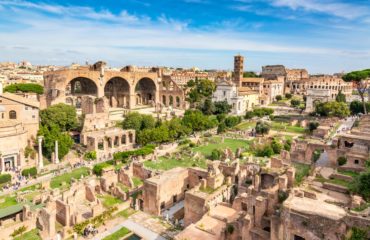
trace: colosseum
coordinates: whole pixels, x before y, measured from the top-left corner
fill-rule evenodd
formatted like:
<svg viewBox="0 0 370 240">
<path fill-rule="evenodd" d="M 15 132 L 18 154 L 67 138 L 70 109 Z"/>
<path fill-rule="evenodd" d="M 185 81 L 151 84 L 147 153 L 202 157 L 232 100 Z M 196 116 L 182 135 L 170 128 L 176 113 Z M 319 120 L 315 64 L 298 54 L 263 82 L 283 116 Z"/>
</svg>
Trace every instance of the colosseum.
<svg viewBox="0 0 370 240">
<path fill-rule="evenodd" d="M 48 106 L 60 103 L 64 103 L 75 106 L 77 109 L 81 109 L 83 99 L 88 99 L 98 105 L 99 101 L 106 102 L 110 111 L 116 110 L 121 111 L 153 107 L 157 111 L 163 107 L 170 107 L 174 109 L 186 109 L 185 92 L 169 76 L 163 75 L 162 69 L 158 68 L 139 68 L 132 66 L 127 66 L 118 71 L 116 70 L 107 68 L 105 62 L 100 61 L 92 65 L 71 67 L 48 72 L 44 73 L 44 81 L 46 97 L 44 105 Z"/>
</svg>

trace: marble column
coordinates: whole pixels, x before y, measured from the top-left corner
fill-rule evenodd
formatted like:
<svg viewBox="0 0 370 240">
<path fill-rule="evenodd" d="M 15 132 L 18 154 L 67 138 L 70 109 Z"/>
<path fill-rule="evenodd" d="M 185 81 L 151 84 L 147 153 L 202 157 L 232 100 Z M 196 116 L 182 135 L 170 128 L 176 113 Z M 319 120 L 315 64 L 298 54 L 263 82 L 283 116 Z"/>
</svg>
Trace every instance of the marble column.
<svg viewBox="0 0 370 240">
<path fill-rule="evenodd" d="M 58 142 L 56 139 L 55 144 L 55 163 L 58 164 L 59 163 L 58 148 Z"/>
<path fill-rule="evenodd" d="M 41 136 L 39 136 L 38 139 L 38 168 L 41 169 L 43 168 L 43 162 L 42 147 L 42 141 L 43 137 Z"/>
</svg>

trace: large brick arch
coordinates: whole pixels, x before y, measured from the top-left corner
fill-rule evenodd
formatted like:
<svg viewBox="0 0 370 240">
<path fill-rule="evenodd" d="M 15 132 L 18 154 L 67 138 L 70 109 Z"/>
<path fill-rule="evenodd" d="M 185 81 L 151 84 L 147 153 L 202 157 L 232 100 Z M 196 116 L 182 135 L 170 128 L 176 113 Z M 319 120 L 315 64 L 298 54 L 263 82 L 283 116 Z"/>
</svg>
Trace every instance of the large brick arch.
<svg viewBox="0 0 370 240">
<path fill-rule="evenodd" d="M 104 85 L 104 97 L 108 99 L 109 106 L 112 107 L 118 107 L 129 108 L 130 104 L 130 94 L 132 87 L 130 84 L 130 82 L 126 79 L 120 76 L 114 76 L 107 80 Z"/>
</svg>

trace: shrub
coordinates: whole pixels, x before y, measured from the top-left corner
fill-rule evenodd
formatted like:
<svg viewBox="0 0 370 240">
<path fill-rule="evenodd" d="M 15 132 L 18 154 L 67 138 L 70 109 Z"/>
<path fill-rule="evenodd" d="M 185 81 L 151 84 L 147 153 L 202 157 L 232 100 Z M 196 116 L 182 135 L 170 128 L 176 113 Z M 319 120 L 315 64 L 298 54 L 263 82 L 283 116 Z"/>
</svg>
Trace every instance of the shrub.
<svg viewBox="0 0 370 240">
<path fill-rule="evenodd" d="M 292 98 L 294 99 L 291 99 L 291 106 L 296 107 L 298 107 L 301 103 L 302 102 L 298 99 L 296 98 Z"/>
<path fill-rule="evenodd" d="M 196 146 L 196 144 L 192 142 L 190 144 L 189 142 L 189 147 L 191 147 L 192 148 Z"/>
<path fill-rule="evenodd" d="M 227 231 L 230 235 L 231 234 L 234 232 L 234 226 L 230 224 L 228 224 L 227 227 Z"/>
<path fill-rule="evenodd" d="M 265 144 L 267 145 L 264 145 L 257 147 L 255 151 L 255 155 L 259 157 L 271 157 L 274 153 L 273 149 L 272 148 L 269 144 Z"/>
<path fill-rule="evenodd" d="M 217 131 L 218 134 L 223 133 L 226 131 L 226 127 L 225 122 L 221 122 L 218 126 Z"/>
<path fill-rule="evenodd" d="M 226 126 L 230 128 L 234 127 L 235 126 L 241 122 L 241 118 L 238 116 L 232 116 L 225 118 L 225 120 L 224 121 Z"/>
<path fill-rule="evenodd" d="M 289 151 L 291 150 L 291 145 L 292 141 L 289 139 L 288 138 L 285 142 L 283 148 L 284 146 L 284 150 Z"/>
<path fill-rule="evenodd" d="M 261 135 L 268 134 L 270 130 L 270 126 L 267 122 L 259 121 L 256 124 L 256 125 L 255 129 L 257 134 L 263 134 Z"/>
<path fill-rule="evenodd" d="M 213 160 L 219 160 L 222 154 L 222 150 L 218 149 L 213 149 L 215 150 L 212 150 L 210 158 Z"/>
<path fill-rule="evenodd" d="M 364 240 L 368 239 L 367 237 L 368 233 L 369 232 L 365 229 L 358 228 L 356 227 L 352 227 L 350 231 L 350 237 L 346 239 L 351 240 Z"/>
<path fill-rule="evenodd" d="M 276 101 L 281 101 L 283 99 L 281 95 L 278 95 L 275 97 Z"/>
<path fill-rule="evenodd" d="M 186 145 L 191 143 L 191 140 L 189 139 L 184 139 L 179 141 L 179 145 Z"/>
<path fill-rule="evenodd" d="M 311 133 L 315 130 L 316 130 L 319 125 L 319 123 L 315 121 L 311 121 L 313 122 L 309 122 L 308 127 L 309 132 Z"/>
<path fill-rule="evenodd" d="M 32 168 L 23 169 L 21 174 L 23 175 L 21 176 L 29 177 L 27 176 L 34 177 L 37 175 L 37 169 L 36 167 L 32 167 Z"/>
<path fill-rule="evenodd" d="M 139 149 L 129 151 L 119 152 L 113 154 L 113 158 L 116 160 L 121 160 L 122 162 L 126 162 L 129 157 L 134 156 L 132 157 L 141 156 L 145 156 L 153 153 L 155 148 L 155 145 L 149 144 Z"/>
<path fill-rule="evenodd" d="M 11 175 L 9 174 L 1 174 L 0 177 L 0 184 L 6 183 L 11 181 Z"/>
<path fill-rule="evenodd" d="M 274 138 L 271 143 L 271 146 L 275 154 L 279 154 L 281 151 L 283 147 L 282 145 L 278 139 Z"/>
<path fill-rule="evenodd" d="M 284 191 L 279 191 L 278 194 L 278 199 L 279 203 L 283 203 L 289 196 L 289 193 L 288 193 Z"/>
<path fill-rule="evenodd" d="M 250 119 L 254 117 L 254 115 L 253 111 L 247 111 L 245 117 L 245 119 Z"/>
<path fill-rule="evenodd" d="M 22 226 L 14 230 L 12 234 L 11 235 L 12 237 L 16 237 L 15 236 L 23 234 L 25 231 L 26 233 L 27 227 L 28 226 Z"/>
<path fill-rule="evenodd" d="M 359 194 L 366 200 L 370 200 L 370 171 L 366 171 L 368 172 L 364 172 L 354 178 L 349 187 L 352 193 L 353 192 Z"/>
<path fill-rule="evenodd" d="M 113 161 L 106 161 L 108 162 L 99 163 L 95 165 L 94 165 L 93 169 L 93 173 L 98 176 L 101 176 L 102 174 L 103 169 L 105 168 L 113 165 Z"/>
<path fill-rule="evenodd" d="M 291 99 L 292 98 L 292 94 L 290 93 L 286 93 L 285 96 L 287 99 Z"/>
<path fill-rule="evenodd" d="M 84 154 L 84 159 L 87 160 L 96 160 L 97 157 L 96 152 L 97 151 L 91 151 Z"/>
<path fill-rule="evenodd" d="M 342 166 L 346 164 L 347 162 L 347 158 L 343 156 L 339 156 L 341 157 L 338 157 L 337 162 L 339 166 Z"/>
<path fill-rule="evenodd" d="M 320 157 L 321 155 L 321 150 L 316 150 L 313 152 L 312 159 L 315 163 Z"/>
</svg>

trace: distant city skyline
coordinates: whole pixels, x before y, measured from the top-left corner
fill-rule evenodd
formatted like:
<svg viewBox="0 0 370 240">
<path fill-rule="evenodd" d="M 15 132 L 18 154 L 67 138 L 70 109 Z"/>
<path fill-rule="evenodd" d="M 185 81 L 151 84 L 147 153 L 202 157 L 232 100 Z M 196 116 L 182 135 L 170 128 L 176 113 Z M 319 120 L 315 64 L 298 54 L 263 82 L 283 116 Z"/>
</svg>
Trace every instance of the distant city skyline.
<svg viewBox="0 0 370 240">
<path fill-rule="evenodd" d="M 216 69 L 233 70 L 233 56 L 239 53 L 245 57 L 245 71 L 261 71 L 261 66 L 268 65 L 281 64 L 289 68 L 306 68 L 311 74 L 322 73 L 332 73 L 370 68 L 370 8 L 367 1 L 361 0 L 352 1 L 332 0 L 321 1 L 315 0 L 180 0 L 176 1 L 166 0 L 151 1 L 147 0 L 131 0 L 113 1 L 81 0 L 17 1 L 0 0 L 0 61 L 11 61 L 16 62 L 27 60 L 34 64 L 68 65 L 74 62 L 84 64 L 87 60 L 91 63 L 100 60 L 106 61 L 109 66 L 117 67 L 126 65 L 179 67 L 188 68 L 195 66 L 204 69 Z"/>
</svg>

